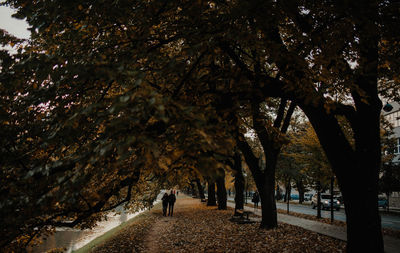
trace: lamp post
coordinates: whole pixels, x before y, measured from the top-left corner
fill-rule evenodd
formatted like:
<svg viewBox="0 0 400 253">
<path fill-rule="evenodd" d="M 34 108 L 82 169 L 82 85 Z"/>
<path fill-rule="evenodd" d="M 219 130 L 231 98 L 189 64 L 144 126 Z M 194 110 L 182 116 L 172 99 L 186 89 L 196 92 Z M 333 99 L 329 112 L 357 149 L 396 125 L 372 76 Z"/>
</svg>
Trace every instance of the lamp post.
<svg viewBox="0 0 400 253">
<path fill-rule="evenodd" d="M 247 175 L 248 174 L 244 173 L 243 174 L 245 181 L 245 204 L 247 204 L 247 200 L 248 188 L 248 184 Z"/>
</svg>

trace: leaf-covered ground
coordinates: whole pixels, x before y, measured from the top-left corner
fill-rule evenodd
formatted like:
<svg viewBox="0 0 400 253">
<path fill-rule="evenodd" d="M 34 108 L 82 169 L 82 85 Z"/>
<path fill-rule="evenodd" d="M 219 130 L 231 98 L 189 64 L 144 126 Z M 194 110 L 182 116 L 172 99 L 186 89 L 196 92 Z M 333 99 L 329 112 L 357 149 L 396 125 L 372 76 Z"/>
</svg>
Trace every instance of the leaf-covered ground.
<svg viewBox="0 0 400 253">
<path fill-rule="evenodd" d="M 301 228 L 281 223 L 277 229 L 267 230 L 259 229 L 259 223 L 247 224 L 239 224 L 229 221 L 232 216 L 233 210 L 216 210 L 216 207 L 208 207 L 197 199 L 187 198 L 181 198 L 176 201 L 174 217 L 163 217 L 160 206 L 156 206 L 153 210 L 145 214 L 142 218 L 117 234 L 111 239 L 96 247 L 92 252 L 345 252 L 345 242 L 305 230 Z"/>
</svg>

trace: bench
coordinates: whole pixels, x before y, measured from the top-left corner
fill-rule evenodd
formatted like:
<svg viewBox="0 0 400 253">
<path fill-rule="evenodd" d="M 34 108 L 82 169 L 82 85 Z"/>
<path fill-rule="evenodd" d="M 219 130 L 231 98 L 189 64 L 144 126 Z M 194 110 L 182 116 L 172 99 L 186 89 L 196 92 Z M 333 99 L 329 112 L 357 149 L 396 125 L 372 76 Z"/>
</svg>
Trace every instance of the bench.
<svg viewBox="0 0 400 253">
<path fill-rule="evenodd" d="M 234 215 L 230 220 L 237 223 L 242 224 L 248 223 L 252 223 L 255 221 L 251 221 L 249 218 L 249 214 L 252 214 L 252 212 L 243 210 L 244 209 L 235 209 L 235 213 Z"/>
<path fill-rule="evenodd" d="M 235 211 L 237 212 L 235 213 L 239 214 L 240 217 L 244 219 L 244 216 L 246 216 L 246 220 L 249 220 L 249 214 L 251 214 L 253 213 L 249 211 L 245 211 L 240 209 Z"/>
</svg>

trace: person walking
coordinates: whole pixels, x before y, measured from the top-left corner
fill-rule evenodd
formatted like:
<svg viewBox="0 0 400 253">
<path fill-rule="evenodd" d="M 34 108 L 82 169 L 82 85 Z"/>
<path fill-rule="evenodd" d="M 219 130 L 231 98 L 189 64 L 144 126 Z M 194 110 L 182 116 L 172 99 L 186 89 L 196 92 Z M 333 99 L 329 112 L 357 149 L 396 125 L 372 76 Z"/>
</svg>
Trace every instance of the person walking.
<svg viewBox="0 0 400 253">
<path fill-rule="evenodd" d="M 256 191 L 253 195 L 252 201 L 254 204 L 254 208 L 258 208 L 258 203 L 260 199 L 259 196 L 258 191 Z"/>
<path fill-rule="evenodd" d="M 174 195 L 173 191 L 172 189 L 168 197 L 169 201 L 168 216 L 173 216 L 173 215 L 174 204 L 176 200 L 175 193 Z"/>
<path fill-rule="evenodd" d="M 168 205 L 169 201 L 169 197 L 167 193 L 165 191 L 165 193 L 162 198 L 161 201 L 162 199 L 163 215 L 164 216 L 166 216 L 167 212 Z"/>
</svg>

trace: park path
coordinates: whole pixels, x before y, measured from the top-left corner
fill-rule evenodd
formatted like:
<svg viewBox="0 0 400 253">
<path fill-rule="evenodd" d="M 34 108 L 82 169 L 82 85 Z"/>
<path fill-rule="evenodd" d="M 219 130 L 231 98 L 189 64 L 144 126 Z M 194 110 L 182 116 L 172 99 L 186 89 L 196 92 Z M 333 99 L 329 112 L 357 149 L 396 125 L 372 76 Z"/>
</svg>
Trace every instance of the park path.
<svg viewBox="0 0 400 253">
<path fill-rule="evenodd" d="M 165 216 L 167 217 L 162 216 L 162 217 L 156 220 L 153 224 L 147 235 L 145 237 L 144 242 L 144 246 L 147 252 L 157 253 L 160 252 L 164 252 L 163 246 L 163 240 L 168 240 L 171 234 L 171 230 L 175 225 L 176 221 L 176 217 Z M 184 208 L 185 205 L 187 205 L 186 200 L 184 200 L 178 205 L 174 207 Z"/>
<path fill-rule="evenodd" d="M 151 253 L 170 252 L 178 253 L 183 252 L 280 252 L 304 253 L 309 252 L 345 252 L 345 242 L 316 233 L 311 232 L 295 226 L 280 223 L 278 228 L 270 230 L 259 229 L 259 222 L 240 224 L 231 221 L 233 209 L 219 210 L 214 206 L 210 207 L 198 199 L 180 195 L 176 203 L 173 217 L 164 217 L 162 213 L 161 204 L 157 204 L 152 210 L 143 214 L 127 228 L 122 230 L 100 245 L 96 246 L 91 252 L 107 253 L 112 252 L 147 252 Z M 251 216 L 252 220 L 258 216 Z"/>
<path fill-rule="evenodd" d="M 157 218 L 152 222 L 151 227 L 143 237 L 143 249 L 141 252 L 161 253 L 159 252 L 280 252 L 284 251 L 289 252 L 343 252 L 345 245 L 334 239 L 299 229 L 295 229 L 289 225 L 281 226 L 277 229 L 271 231 L 259 230 L 257 223 L 249 224 L 239 224 L 229 221 L 232 215 L 232 209 L 228 210 L 219 210 L 215 207 L 208 207 L 198 199 L 187 197 L 178 198 L 176 203 L 173 217 L 166 217 L 162 216 L 162 212 L 159 208 L 153 213 Z M 315 241 L 324 242 L 320 244 L 314 244 Z"/>
</svg>

